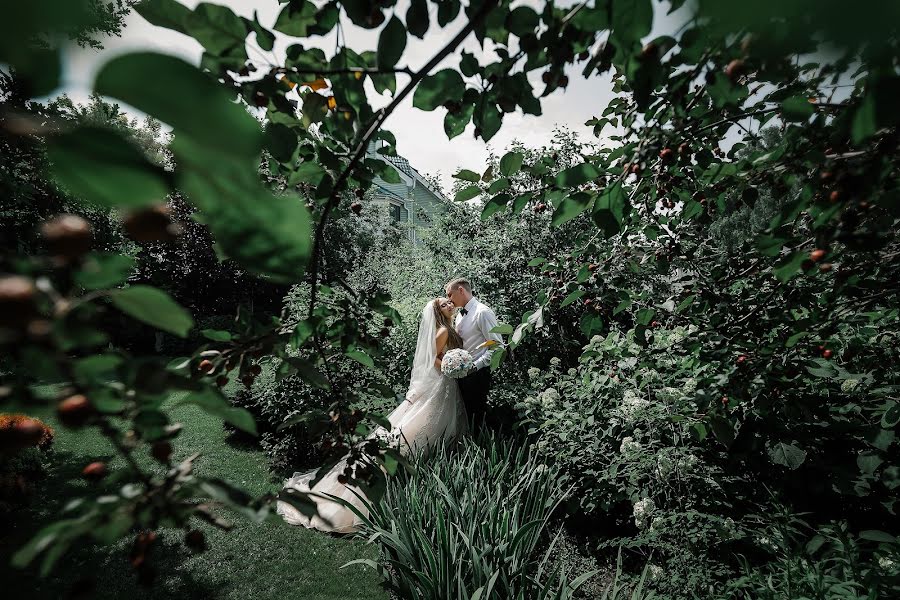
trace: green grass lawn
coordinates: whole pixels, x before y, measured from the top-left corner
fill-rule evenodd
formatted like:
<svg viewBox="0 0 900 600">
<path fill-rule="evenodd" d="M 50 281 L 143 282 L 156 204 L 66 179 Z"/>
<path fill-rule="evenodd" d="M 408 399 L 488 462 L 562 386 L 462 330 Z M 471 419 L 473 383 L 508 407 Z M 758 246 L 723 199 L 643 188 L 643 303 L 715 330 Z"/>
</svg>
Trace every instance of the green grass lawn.
<svg viewBox="0 0 900 600">
<path fill-rule="evenodd" d="M 5 582 L 2 596 L 10 598 L 64 599 L 73 581 L 90 574 L 97 583 L 90 597 L 116 599 L 130 597 L 196 599 L 300 598 L 305 599 L 387 599 L 387 593 L 378 587 L 379 577 L 371 569 L 357 564 L 340 570 L 342 564 L 357 558 L 375 558 L 378 549 L 358 540 L 339 539 L 286 524 L 276 517 L 259 525 L 228 514 L 236 527 L 225 533 L 195 519 L 196 526 L 206 533 L 209 550 L 195 555 L 182 544 L 183 530 L 162 528 L 151 555 L 160 575 L 152 588 L 139 587 L 127 557 L 131 538 L 107 547 L 88 544 L 75 548 L 61 559 L 54 573 L 42 581 L 34 568 L 22 572 L 9 566 L 11 554 L 44 525 L 58 518 L 62 506 L 72 497 L 84 492 L 89 485 L 80 478 L 81 467 L 94 460 L 110 460 L 111 469 L 123 466 L 106 440 L 93 431 L 74 431 L 61 428 L 52 414 L 38 415 L 56 429 L 51 471 L 39 484 L 30 506 L 14 515 L 12 526 L 0 534 L 0 579 Z M 224 478 L 256 496 L 279 489 L 279 482 L 270 476 L 265 456 L 260 451 L 228 445 L 221 421 L 210 417 L 195 406 L 176 406 L 169 412 L 172 419 L 186 425 L 174 443 L 176 460 L 197 452 L 203 453 L 196 465 L 199 474 Z M 148 468 L 155 464 L 148 455 L 141 460 Z"/>
</svg>

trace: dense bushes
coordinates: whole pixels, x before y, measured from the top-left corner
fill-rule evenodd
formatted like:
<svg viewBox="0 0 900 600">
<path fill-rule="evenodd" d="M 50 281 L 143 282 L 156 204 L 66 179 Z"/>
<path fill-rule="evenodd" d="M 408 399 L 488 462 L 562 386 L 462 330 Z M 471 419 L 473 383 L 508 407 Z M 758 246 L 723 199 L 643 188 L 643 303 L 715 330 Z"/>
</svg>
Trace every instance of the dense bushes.
<svg viewBox="0 0 900 600">
<path fill-rule="evenodd" d="M 13 509 L 24 504 L 29 500 L 36 480 L 44 475 L 47 465 L 47 452 L 51 447 L 54 435 L 53 429 L 41 421 L 22 414 L 0 414 L 0 520 L 4 520 Z"/>
<path fill-rule="evenodd" d="M 376 565 L 369 561 L 363 561 L 379 569 L 390 589 L 402 597 L 427 599 L 476 597 L 514 599 L 570 598 L 576 589 L 595 573 L 584 574 L 571 582 L 551 558 L 555 542 L 541 552 L 541 539 L 552 534 L 548 529 L 550 518 L 567 491 L 553 469 L 542 463 L 535 453 L 510 441 L 482 434 L 479 439 L 463 438 L 455 448 L 445 447 L 426 463 L 418 464 L 415 474 L 393 479 L 382 502 L 373 506 L 361 530 L 382 547 L 382 560 Z"/>
</svg>

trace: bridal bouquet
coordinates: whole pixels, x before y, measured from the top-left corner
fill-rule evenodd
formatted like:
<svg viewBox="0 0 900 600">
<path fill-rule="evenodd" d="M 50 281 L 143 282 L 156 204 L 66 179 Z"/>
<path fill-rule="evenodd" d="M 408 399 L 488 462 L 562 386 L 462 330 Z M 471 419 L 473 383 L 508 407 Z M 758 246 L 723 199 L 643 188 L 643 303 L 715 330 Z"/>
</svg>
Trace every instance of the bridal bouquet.
<svg viewBox="0 0 900 600">
<path fill-rule="evenodd" d="M 441 366 L 441 370 L 444 375 L 453 379 L 459 379 L 465 376 L 473 365 L 474 361 L 470 353 L 463 349 L 450 349 L 444 356 Z"/>
</svg>

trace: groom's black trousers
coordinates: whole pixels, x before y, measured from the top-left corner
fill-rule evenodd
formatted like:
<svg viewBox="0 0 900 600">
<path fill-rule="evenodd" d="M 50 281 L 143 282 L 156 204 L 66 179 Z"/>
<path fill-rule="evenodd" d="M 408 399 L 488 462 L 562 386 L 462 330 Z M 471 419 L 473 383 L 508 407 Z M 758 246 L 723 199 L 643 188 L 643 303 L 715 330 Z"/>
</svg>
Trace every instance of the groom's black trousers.
<svg viewBox="0 0 900 600">
<path fill-rule="evenodd" d="M 458 380 L 459 388 L 469 420 L 475 429 L 485 421 L 487 408 L 487 398 L 491 384 L 491 371 L 490 367 L 484 367 L 465 377 Z"/>
</svg>

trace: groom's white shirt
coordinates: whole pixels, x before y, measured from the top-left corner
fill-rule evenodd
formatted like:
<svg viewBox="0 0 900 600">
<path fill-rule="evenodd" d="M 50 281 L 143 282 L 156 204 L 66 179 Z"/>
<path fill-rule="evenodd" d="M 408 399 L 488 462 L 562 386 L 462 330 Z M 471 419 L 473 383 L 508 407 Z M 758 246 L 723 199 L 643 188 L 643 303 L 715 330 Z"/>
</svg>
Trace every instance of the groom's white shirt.
<svg viewBox="0 0 900 600">
<path fill-rule="evenodd" d="M 492 329 L 498 325 L 497 317 L 491 308 L 473 296 L 465 306 L 466 314 L 458 313 L 455 323 L 455 328 L 462 339 L 464 349 L 472 355 L 475 361 L 474 369 L 480 369 L 490 365 L 492 350 L 477 347 L 488 340 L 495 340 L 502 343 L 502 337 L 496 333 L 491 333 Z"/>
</svg>

